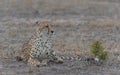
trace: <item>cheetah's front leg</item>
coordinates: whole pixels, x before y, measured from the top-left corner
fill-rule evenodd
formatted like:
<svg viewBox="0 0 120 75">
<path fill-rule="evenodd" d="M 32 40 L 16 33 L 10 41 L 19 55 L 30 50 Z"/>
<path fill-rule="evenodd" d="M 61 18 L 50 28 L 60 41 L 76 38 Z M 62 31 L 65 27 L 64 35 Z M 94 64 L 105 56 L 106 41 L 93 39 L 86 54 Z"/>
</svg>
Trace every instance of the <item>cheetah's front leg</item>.
<svg viewBox="0 0 120 75">
<path fill-rule="evenodd" d="M 45 60 L 42 60 L 41 64 L 42 66 L 46 66 L 48 63 L 48 59 L 43 59 Z"/>
<path fill-rule="evenodd" d="M 32 58 L 30 57 L 28 61 L 28 65 L 38 66 L 39 67 L 41 63 L 40 62 L 40 61 L 34 58 Z"/>
<path fill-rule="evenodd" d="M 28 65 L 31 65 L 39 67 L 40 66 L 46 66 L 48 62 L 48 59 L 45 59 L 40 62 L 38 59 L 32 58 L 30 57 L 28 61 Z"/>
<path fill-rule="evenodd" d="M 54 62 L 59 63 L 63 63 L 64 62 L 62 58 L 58 56 L 56 57 L 56 61 Z"/>
</svg>

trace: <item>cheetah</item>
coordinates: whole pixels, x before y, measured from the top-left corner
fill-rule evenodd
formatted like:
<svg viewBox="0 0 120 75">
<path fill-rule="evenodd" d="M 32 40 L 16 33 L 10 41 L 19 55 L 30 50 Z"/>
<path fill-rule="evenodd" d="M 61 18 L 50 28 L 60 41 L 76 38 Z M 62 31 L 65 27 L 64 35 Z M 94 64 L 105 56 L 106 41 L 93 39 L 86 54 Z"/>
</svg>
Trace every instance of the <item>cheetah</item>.
<svg viewBox="0 0 120 75">
<path fill-rule="evenodd" d="M 95 58 L 84 57 L 78 56 L 72 57 L 74 56 L 64 56 L 64 55 L 60 57 L 61 56 L 56 55 L 55 51 L 53 50 L 52 49 L 52 43 L 51 43 L 54 33 L 54 32 L 51 27 L 53 23 L 52 22 L 44 21 L 42 22 L 37 22 L 35 23 L 39 26 L 38 27 L 35 32 L 32 36 L 23 46 L 21 50 L 21 55 L 20 57 L 18 56 L 15 58 L 19 61 L 23 61 L 29 65 L 39 66 L 44 65 L 48 65 L 46 64 L 50 62 L 50 61 L 58 63 L 62 63 L 65 61 L 63 60 L 74 61 L 79 61 L 84 63 L 91 64 L 96 61 L 93 59 Z"/>
<path fill-rule="evenodd" d="M 52 43 L 51 43 L 54 33 L 54 32 L 51 27 L 53 23 L 52 22 L 44 21 L 42 22 L 37 22 L 35 23 L 39 26 L 38 27 L 35 32 L 32 36 L 28 41 L 28 42 L 23 45 L 21 52 L 21 56 L 16 58 L 18 59 L 16 60 L 22 60 L 27 63 L 27 64 L 36 66 L 47 65 L 47 63 L 51 61 L 54 62 L 59 63 L 63 63 L 63 59 L 57 55 L 56 54 L 54 50 L 52 50 Z"/>
</svg>

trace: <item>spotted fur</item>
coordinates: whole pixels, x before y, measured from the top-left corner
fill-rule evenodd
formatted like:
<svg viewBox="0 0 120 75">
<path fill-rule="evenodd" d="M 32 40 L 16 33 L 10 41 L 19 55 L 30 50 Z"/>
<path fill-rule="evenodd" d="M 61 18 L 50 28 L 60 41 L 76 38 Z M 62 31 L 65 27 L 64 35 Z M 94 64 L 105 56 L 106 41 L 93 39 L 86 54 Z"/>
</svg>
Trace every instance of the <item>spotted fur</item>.
<svg viewBox="0 0 120 75">
<path fill-rule="evenodd" d="M 38 66 L 43 65 L 47 65 L 48 62 L 51 61 L 59 63 L 59 62 L 63 62 L 63 60 L 58 56 L 56 54 L 54 50 L 52 50 L 52 45 L 51 41 L 53 40 L 51 40 L 53 36 L 54 31 L 51 29 L 51 26 L 53 23 L 45 21 L 43 22 L 37 22 L 38 26 L 38 27 L 35 32 L 34 34 L 27 43 L 24 44 L 22 48 L 21 58 L 23 58 L 23 62 L 24 61 L 29 64 L 31 65 Z"/>
</svg>

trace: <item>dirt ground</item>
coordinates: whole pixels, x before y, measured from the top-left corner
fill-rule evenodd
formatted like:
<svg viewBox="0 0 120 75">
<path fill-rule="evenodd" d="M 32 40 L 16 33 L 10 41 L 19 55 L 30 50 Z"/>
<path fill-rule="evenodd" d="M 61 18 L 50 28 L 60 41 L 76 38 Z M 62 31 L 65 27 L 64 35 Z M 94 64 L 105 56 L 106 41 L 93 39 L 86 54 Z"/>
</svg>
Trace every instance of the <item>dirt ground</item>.
<svg viewBox="0 0 120 75">
<path fill-rule="evenodd" d="M 120 75 L 120 49 L 120 17 L 120 1 L 118 0 L 0 0 L 0 75 Z M 37 27 L 35 24 L 36 21 L 47 21 L 45 20 L 54 22 L 56 24 L 52 27 L 55 31 L 55 37 L 53 43 L 55 51 L 61 56 L 63 55 L 66 56 L 75 56 L 79 55 L 83 57 L 88 57 L 91 55 L 89 51 L 90 51 L 90 44 L 94 41 L 99 40 L 102 42 L 103 46 L 109 53 L 107 61 L 103 62 L 105 63 L 101 65 L 100 66 L 92 64 L 93 65 L 86 65 L 85 62 L 82 62 L 78 60 L 73 61 L 65 60 L 63 64 L 59 64 L 51 63 L 46 66 L 37 67 L 29 66 L 22 62 L 18 62 L 15 60 L 15 56 L 20 54 L 20 50 L 22 46 L 31 36 L 34 32 Z"/>
</svg>

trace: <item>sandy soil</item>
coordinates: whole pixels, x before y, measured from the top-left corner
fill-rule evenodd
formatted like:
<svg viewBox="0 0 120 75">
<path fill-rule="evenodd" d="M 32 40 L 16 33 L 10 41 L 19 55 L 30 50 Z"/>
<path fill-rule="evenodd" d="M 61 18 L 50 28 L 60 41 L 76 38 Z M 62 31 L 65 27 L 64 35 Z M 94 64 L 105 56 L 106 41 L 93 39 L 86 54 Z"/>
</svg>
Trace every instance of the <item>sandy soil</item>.
<svg viewBox="0 0 120 75">
<path fill-rule="evenodd" d="M 118 0 L 65 0 L 20 0 L 0 0 L 0 75 L 120 75 L 120 50 L 119 52 L 120 46 L 120 15 L 120 1 Z M 67 56 L 75 56 L 79 55 L 82 57 L 86 56 L 88 57 L 91 55 L 89 51 L 90 51 L 90 45 L 93 41 L 98 40 L 102 41 L 104 48 L 109 52 L 109 56 L 108 60 L 101 65 L 100 66 L 92 64 L 88 65 L 87 66 L 85 62 L 77 61 L 79 60 L 73 61 L 65 60 L 64 64 L 59 64 L 51 63 L 48 65 L 39 67 L 39 68 L 27 65 L 25 63 L 21 62 L 17 62 L 14 57 L 19 54 L 20 50 L 22 46 L 31 36 L 34 32 L 37 26 L 34 24 L 37 20 L 42 21 L 47 20 L 55 23 L 54 28 L 53 26 L 56 35 L 53 42 L 54 48 L 59 55 L 62 56 L 62 55 Z"/>
</svg>

